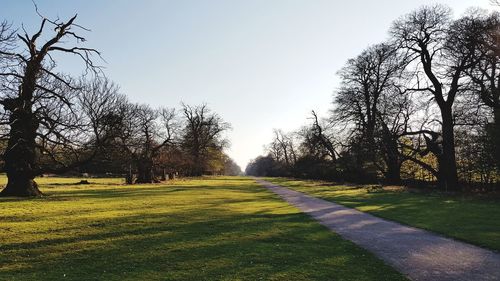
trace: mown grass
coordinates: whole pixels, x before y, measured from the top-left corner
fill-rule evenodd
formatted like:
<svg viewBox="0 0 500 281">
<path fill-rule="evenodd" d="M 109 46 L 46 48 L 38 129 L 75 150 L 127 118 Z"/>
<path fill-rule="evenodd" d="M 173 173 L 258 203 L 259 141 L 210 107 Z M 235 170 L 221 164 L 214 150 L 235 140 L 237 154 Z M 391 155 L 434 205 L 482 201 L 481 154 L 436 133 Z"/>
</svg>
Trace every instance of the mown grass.
<svg viewBox="0 0 500 281">
<path fill-rule="evenodd" d="M 317 181 L 298 180 L 283 178 L 267 178 L 266 180 L 327 200 L 334 202 L 385 218 L 446 235 L 450 237 L 495 250 L 500 250 L 500 202 L 493 200 L 446 195 L 437 193 L 433 194 L 416 193 L 403 190 L 372 189 L 367 185 L 338 185 Z"/>
<path fill-rule="evenodd" d="M 248 178 L 234 178 L 180 180 L 165 184 L 128 186 L 119 184 L 119 179 L 91 179 L 92 185 L 74 185 L 79 179 L 44 178 L 38 180 L 44 193 L 50 195 L 37 199 L 0 198 L 0 280 L 370 280 L 404 280 L 404 277 L 364 250 L 336 235 L 286 203 Z"/>
</svg>

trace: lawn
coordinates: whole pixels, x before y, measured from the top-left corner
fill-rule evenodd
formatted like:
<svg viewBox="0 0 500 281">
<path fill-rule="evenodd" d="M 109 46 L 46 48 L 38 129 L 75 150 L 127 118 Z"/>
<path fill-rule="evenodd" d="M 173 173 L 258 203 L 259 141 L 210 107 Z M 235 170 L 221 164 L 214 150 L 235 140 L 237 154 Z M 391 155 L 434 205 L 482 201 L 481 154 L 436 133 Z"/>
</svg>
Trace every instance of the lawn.
<svg viewBox="0 0 500 281">
<path fill-rule="evenodd" d="M 367 252 L 328 230 L 255 183 L 252 179 L 232 177 L 178 180 L 165 184 L 123 186 L 120 179 L 90 179 L 91 185 L 75 185 L 80 179 L 44 178 L 38 180 L 46 197 L 31 199 L 0 198 L 0 280 L 370 280 L 404 280 L 404 277 Z"/>
<path fill-rule="evenodd" d="M 436 193 L 428 194 L 417 193 L 399 189 L 392 190 L 386 189 L 374 189 L 366 185 L 338 185 L 317 181 L 310 181 L 280 178 L 266 178 L 266 180 L 327 200 L 334 202 L 382 217 L 409 225 L 425 229 L 474 244 L 495 250 L 500 250 L 500 202 L 492 199 L 453 196 Z"/>
</svg>

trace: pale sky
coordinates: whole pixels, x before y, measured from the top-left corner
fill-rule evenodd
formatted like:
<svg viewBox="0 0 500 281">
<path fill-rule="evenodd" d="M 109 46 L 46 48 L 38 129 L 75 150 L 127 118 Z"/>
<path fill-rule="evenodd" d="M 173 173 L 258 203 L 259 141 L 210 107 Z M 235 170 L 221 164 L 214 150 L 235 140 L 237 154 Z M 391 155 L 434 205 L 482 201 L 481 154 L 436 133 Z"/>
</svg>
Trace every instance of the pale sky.
<svg viewBox="0 0 500 281">
<path fill-rule="evenodd" d="M 369 45 L 378 43 L 387 38 L 387 30 L 394 19 L 424 4 L 439 3 L 450 5 L 457 16 L 472 6 L 491 8 L 488 0 L 444 0 L 440 1 L 366 0 L 332 1 L 316 0 L 189 0 L 168 1 L 138 0 L 104 1 L 100 0 L 37 0 L 39 10 L 48 17 L 59 17 L 64 21 L 78 12 L 77 23 L 93 30 L 82 33 L 88 40 L 87 45 L 100 50 L 105 60 L 106 74 L 121 87 L 121 91 L 133 101 L 148 103 L 155 106 L 179 107 L 180 103 L 197 104 L 206 103 L 232 125 L 233 129 L 228 135 L 232 145 L 228 153 L 244 169 L 248 161 L 263 153 L 263 146 L 272 140 L 272 128 L 294 130 L 306 123 L 310 111 L 314 109 L 324 116 L 331 107 L 332 95 L 338 83 L 336 73 L 348 59 L 358 54 Z M 31 0 L 0 0 L 0 20 L 5 19 L 17 25 L 24 23 L 25 28 L 32 32 L 38 28 L 39 22 Z M 64 58 L 60 68 L 78 69 L 77 60 Z"/>
</svg>

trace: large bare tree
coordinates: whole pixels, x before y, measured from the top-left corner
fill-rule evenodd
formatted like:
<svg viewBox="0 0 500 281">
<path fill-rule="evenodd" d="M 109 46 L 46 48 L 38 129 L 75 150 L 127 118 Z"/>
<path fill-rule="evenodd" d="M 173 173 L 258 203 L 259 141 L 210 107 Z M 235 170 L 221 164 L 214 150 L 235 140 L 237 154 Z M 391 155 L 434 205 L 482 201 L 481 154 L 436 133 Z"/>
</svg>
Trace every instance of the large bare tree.
<svg viewBox="0 0 500 281">
<path fill-rule="evenodd" d="M 362 151 L 357 152 L 360 165 L 371 166 L 385 174 L 386 178 L 392 182 L 398 182 L 400 178 L 399 174 L 401 163 L 398 151 L 398 127 L 404 119 L 400 118 L 404 108 L 398 108 L 402 105 L 400 101 L 405 100 L 398 84 L 404 68 L 404 59 L 396 52 L 396 48 L 390 44 L 382 43 L 368 48 L 355 58 L 348 60 L 347 65 L 339 72 L 342 83 L 340 88 L 335 97 L 336 108 L 334 114 L 337 122 L 356 124 L 352 127 L 353 133 L 359 140 Z M 382 154 L 383 164 L 379 163 L 378 154 Z"/>
<path fill-rule="evenodd" d="M 419 83 L 416 90 L 432 98 L 439 110 L 440 118 L 440 126 L 439 130 L 440 138 L 441 164 L 440 168 L 443 181 L 441 183 L 444 189 L 458 189 L 458 183 L 454 128 L 455 124 L 453 108 L 458 95 L 463 91 L 462 84 L 466 71 L 474 65 L 474 52 L 475 48 L 474 44 L 462 45 L 460 49 L 456 47 L 456 40 L 468 40 L 469 34 L 460 33 L 451 17 L 451 10 L 447 7 L 440 5 L 425 6 L 400 18 L 394 22 L 391 31 L 395 41 L 406 54 L 409 62 L 409 66 L 415 68 L 414 72 Z"/>
<path fill-rule="evenodd" d="M 3 116 L 7 118 L 5 123 L 8 127 L 8 135 L 7 147 L 3 155 L 8 181 L 7 185 L 0 195 L 5 196 L 37 196 L 42 195 L 34 180 L 35 176 L 43 172 L 38 161 L 40 154 L 49 152 L 48 147 L 66 148 L 73 147 L 68 143 L 78 138 L 74 135 L 84 132 L 75 128 L 80 124 L 78 114 L 77 107 L 84 108 L 84 104 L 77 105 L 82 84 L 80 80 L 58 72 L 54 58 L 56 53 L 72 55 L 80 58 L 86 73 L 98 76 L 100 69 L 93 61 L 93 55 L 101 56 L 97 50 L 81 46 L 85 39 L 78 32 L 86 30 L 75 23 L 76 15 L 67 21 L 51 20 L 41 16 L 41 23 L 37 31 L 30 35 L 23 29 L 23 33 L 13 33 L 5 22 L 1 25 L 0 44 L 0 64 L 1 92 L 0 103 L 4 109 Z M 94 145 L 98 137 L 94 135 Z M 84 139 L 90 141 L 90 136 Z"/>
<path fill-rule="evenodd" d="M 154 109 L 147 105 L 128 103 L 124 105 L 121 116 L 121 124 L 120 143 L 123 147 L 130 155 L 133 163 L 137 170 L 137 176 L 136 183 L 151 183 L 159 180 L 154 173 L 154 159 L 159 156 L 162 149 L 173 144 L 177 133 L 177 126 L 175 110 L 164 108 Z"/>
</svg>

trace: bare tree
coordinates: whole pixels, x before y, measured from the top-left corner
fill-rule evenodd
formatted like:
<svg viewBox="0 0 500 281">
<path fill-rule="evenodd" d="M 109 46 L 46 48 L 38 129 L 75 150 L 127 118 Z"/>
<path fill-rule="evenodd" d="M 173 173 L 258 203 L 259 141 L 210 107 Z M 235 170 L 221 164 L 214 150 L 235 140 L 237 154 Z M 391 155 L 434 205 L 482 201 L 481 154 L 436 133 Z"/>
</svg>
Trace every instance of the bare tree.
<svg viewBox="0 0 500 281">
<path fill-rule="evenodd" d="M 277 156 L 276 160 L 284 162 L 285 167 L 291 167 L 297 161 L 297 157 L 294 145 L 292 134 L 285 134 L 282 130 L 278 129 L 273 130 L 274 135 L 274 139 L 271 144 L 275 155 Z"/>
<path fill-rule="evenodd" d="M 458 181 L 455 151 L 454 121 L 453 106 L 458 94 L 462 91 L 461 83 L 467 69 L 471 68 L 474 64 L 473 56 L 474 52 L 474 45 L 469 45 L 461 49 L 455 48 L 454 42 L 461 39 L 456 38 L 457 34 L 462 39 L 469 35 L 457 33 L 451 18 L 451 12 L 449 8 L 439 5 L 427 6 L 406 15 L 394 22 L 391 32 L 396 42 L 406 53 L 409 61 L 415 63 L 409 64 L 416 68 L 415 73 L 419 86 L 413 90 L 430 95 L 439 109 L 441 126 L 440 131 L 442 135 L 442 160 L 441 167 L 443 180 L 442 184 L 445 189 L 458 189 Z"/>
<path fill-rule="evenodd" d="M 9 34 L 8 27 L 2 23 L 2 41 L 0 49 L 0 76 L 2 80 L 2 95 L 0 103 L 4 108 L 9 128 L 7 148 L 3 156 L 8 179 L 7 187 L 0 193 L 4 196 L 37 196 L 41 194 L 33 177 L 42 172 L 37 161 L 38 148 L 42 147 L 45 152 L 43 144 L 50 143 L 54 145 L 62 140 L 61 145 L 65 145 L 75 132 L 70 129 L 72 121 L 78 120 L 76 114 L 71 114 L 75 106 L 73 102 L 77 99 L 80 84 L 78 80 L 57 72 L 53 54 L 60 53 L 75 55 L 81 59 L 86 73 L 100 74 L 100 67 L 94 64 L 93 55 L 100 55 L 97 50 L 77 45 L 86 40 L 74 30 L 87 30 L 75 23 L 76 15 L 65 22 L 53 21 L 43 17 L 39 29 L 31 36 L 25 31 L 21 34 L 17 34 L 15 42 Z M 40 42 L 45 35 L 47 25 L 52 27 L 53 34 L 48 36 L 48 41 Z M 65 47 L 71 39 L 76 40 L 76 45 Z M 18 45 L 19 41 L 24 48 Z"/>
<path fill-rule="evenodd" d="M 36 145 L 39 160 L 37 174 L 45 172 L 56 173 L 64 172 L 86 164 L 98 154 L 102 153 L 102 149 L 116 136 L 116 129 L 119 124 L 117 116 L 118 110 L 126 98 L 118 93 L 118 89 L 115 84 L 105 78 L 100 78 L 89 82 L 81 82 L 77 91 L 73 92 L 69 90 L 65 93 L 67 101 L 71 103 L 71 107 L 66 106 L 59 100 L 46 101 L 42 99 L 36 101 L 35 106 L 36 110 L 39 114 L 39 127 L 37 132 Z"/>
<path fill-rule="evenodd" d="M 393 130 L 397 130 L 400 122 L 400 114 L 403 109 L 397 110 L 401 104 L 396 104 L 404 94 L 399 89 L 398 85 L 404 66 L 404 61 L 393 46 L 384 43 L 370 47 L 357 57 L 348 61 L 346 66 L 339 72 L 343 83 L 335 98 L 336 109 L 334 113 L 337 120 L 346 123 L 355 123 L 353 135 L 357 135 L 360 141 L 359 145 L 362 150 L 356 154 L 363 159 L 358 160 L 360 166 L 370 165 L 385 173 L 387 178 L 394 182 L 399 181 L 399 167 L 401 163 L 399 157 L 397 141 L 398 137 Z M 381 151 L 384 164 L 379 163 L 378 155 Z M 377 134 L 382 136 L 377 140 Z"/>
<path fill-rule="evenodd" d="M 209 159 L 209 153 L 211 149 L 221 150 L 227 145 L 227 141 L 223 137 L 223 133 L 231 128 L 230 124 L 226 122 L 217 114 L 211 111 L 205 104 L 198 106 L 190 106 L 182 103 L 184 121 L 181 144 L 184 150 L 191 158 L 191 170 L 190 174 L 193 176 L 201 176 L 207 166 L 207 162 Z"/>
<path fill-rule="evenodd" d="M 312 124 L 299 132 L 302 139 L 301 146 L 304 154 L 311 155 L 319 159 L 326 159 L 330 160 L 334 165 L 336 161 L 338 156 L 338 154 L 335 143 L 332 138 L 326 131 L 325 126 L 321 124 L 315 111 L 313 110 L 311 113 Z"/>
<path fill-rule="evenodd" d="M 120 143 L 124 148 L 129 153 L 138 173 L 135 183 L 148 183 L 157 182 L 158 180 L 154 173 L 154 159 L 159 156 L 161 150 L 167 146 L 172 145 L 178 131 L 175 109 L 154 109 L 147 105 L 135 104 L 128 103 L 122 111 Z M 128 181 L 132 182 L 131 175 L 128 175 Z"/>
</svg>

